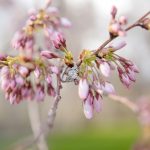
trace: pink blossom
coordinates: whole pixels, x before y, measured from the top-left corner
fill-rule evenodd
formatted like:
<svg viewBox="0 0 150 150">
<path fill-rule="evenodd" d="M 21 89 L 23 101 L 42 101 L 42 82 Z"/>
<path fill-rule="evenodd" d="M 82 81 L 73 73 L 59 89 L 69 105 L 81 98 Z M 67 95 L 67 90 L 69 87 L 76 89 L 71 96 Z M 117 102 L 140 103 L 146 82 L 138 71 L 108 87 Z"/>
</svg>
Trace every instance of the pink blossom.
<svg viewBox="0 0 150 150">
<path fill-rule="evenodd" d="M 108 63 L 107 62 L 103 62 L 100 64 L 100 68 L 103 75 L 107 77 L 110 75 L 110 67 Z"/>
<path fill-rule="evenodd" d="M 127 24 L 127 18 L 125 16 L 121 16 L 119 19 L 119 23 L 123 25 Z"/>
<path fill-rule="evenodd" d="M 134 82 L 136 81 L 135 74 L 135 72 L 130 69 L 127 69 L 127 74 L 130 80 Z"/>
<path fill-rule="evenodd" d="M 114 94 L 115 93 L 115 89 L 113 85 L 111 83 L 107 82 L 106 81 L 102 87 L 103 91 L 107 93 L 108 94 Z"/>
<path fill-rule="evenodd" d="M 29 73 L 29 72 L 28 68 L 24 67 L 25 66 L 20 66 L 18 70 L 19 73 L 24 77 L 26 77 Z"/>
<path fill-rule="evenodd" d="M 97 111 L 95 112 L 100 112 L 101 110 L 101 105 L 102 99 L 100 95 L 97 95 L 94 99 L 93 105 L 95 110 Z"/>
<path fill-rule="evenodd" d="M 40 55 L 47 58 L 48 59 L 59 58 L 59 56 L 58 55 L 47 50 L 43 51 L 42 51 Z"/>
<path fill-rule="evenodd" d="M 121 74 L 120 78 L 123 84 L 127 87 L 129 87 L 131 83 L 131 82 L 127 74 L 126 73 L 122 73 L 124 74 Z"/>
<path fill-rule="evenodd" d="M 111 14 L 113 19 L 115 19 L 117 13 L 117 9 L 114 5 L 111 9 Z"/>
<path fill-rule="evenodd" d="M 119 44 L 117 44 L 114 46 L 112 47 L 116 50 L 119 50 L 126 46 L 128 44 L 124 41 L 120 42 Z"/>
<path fill-rule="evenodd" d="M 41 74 L 41 71 L 37 66 L 34 71 L 34 74 L 37 79 L 39 78 Z"/>
<path fill-rule="evenodd" d="M 134 64 L 130 65 L 132 66 L 129 66 L 131 70 L 133 70 L 135 73 L 139 73 L 139 71 L 138 67 Z"/>
<path fill-rule="evenodd" d="M 63 17 L 61 19 L 61 25 L 67 28 L 71 27 L 71 23 L 67 18 Z"/>
<path fill-rule="evenodd" d="M 91 119 L 93 116 L 93 106 L 91 102 L 93 101 L 93 97 L 89 94 L 89 95 L 85 101 L 83 103 L 83 107 L 85 116 L 87 119 Z"/>
<path fill-rule="evenodd" d="M 87 79 L 80 79 L 79 84 L 78 93 L 79 91 L 79 97 L 84 100 L 85 99 L 86 99 L 89 93 L 89 85 L 87 81 Z"/>
<path fill-rule="evenodd" d="M 59 68 L 55 66 L 51 66 L 50 68 L 52 72 L 52 73 L 59 74 Z"/>
</svg>

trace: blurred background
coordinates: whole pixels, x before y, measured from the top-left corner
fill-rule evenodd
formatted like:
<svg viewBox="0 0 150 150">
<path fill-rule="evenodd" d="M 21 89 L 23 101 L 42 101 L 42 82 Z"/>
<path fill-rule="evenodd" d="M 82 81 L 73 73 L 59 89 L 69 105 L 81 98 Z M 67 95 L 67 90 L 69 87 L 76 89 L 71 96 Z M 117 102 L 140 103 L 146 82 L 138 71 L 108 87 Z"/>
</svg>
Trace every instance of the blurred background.
<svg viewBox="0 0 150 150">
<path fill-rule="evenodd" d="M 119 150 L 126 150 L 131 149 L 133 144 L 140 136 L 140 127 L 136 117 L 134 115 L 129 109 L 120 104 L 114 102 L 109 99 L 104 98 L 103 103 L 103 108 L 101 113 L 95 115 L 94 119 L 87 121 L 83 114 L 81 101 L 78 97 L 78 88 L 71 83 L 64 86 L 62 93 L 62 99 L 60 103 L 53 133 L 53 138 L 50 138 L 51 143 L 54 150 L 72 150 L 77 149 L 86 150 L 91 149 L 100 150 L 108 150 L 112 149 Z M 73 25 L 71 29 L 65 31 L 69 47 L 75 56 L 77 58 L 81 50 L 85 48 L 88 49 L 96 49 L 102 42 L 108 38 L 108 33 L 107 31 L 110 18 L 110 10 L 112 5 L 116 5 L 119 10 L 119 15 L 123 15 L 128 16 L 129 24 L 134 22 L 141 16 L 150 10 L 150 0 L 103 0 L 77 0 L 73 1 L 69 0 L 54 0 L 54 6 L 60 7 L 61 16 L 65 16 L 70 19 Z M 149 60 L 150 52 L 150 34 L 144 30 L 136 28 L 128 33 L 128 36 L 124 38 L 128 44 L 125 48 L 118 52 L 120 54 L 132 60 L 140 68 L 140 73 L 137 77 L 137 82 L 128 90 L 121 84 L 117 76 L 117 73 L 113 75 L 111 80 L 115 85 L 117 93 L 128 97 L 134 101 L 139 97 L 143 95 L 149 95 L 150 87 L 150 58 Z M 4 99 L 4 95 L 1 91 L 0 94 L 0 150 L 7 150 L 12 144 L 25 137 L 31 134 L 30 123 L 28 115 L 28 111 L 26 101 L 16 106 L 12 106 Z M 27 17 L 27 11 L 32 8 L 39 8 L 44 5 L 42 0 L 0 0 L 0 53 L 9 53 L 13 54 L 14 50 L 10 47 L 10 42 L 15 32 L 24 25 L 24 23 Z M 45 121 L 47 117 L 47 113 L 52 99 L 48 97 L 43 104 L 39 104 L 42 121 Z M 113 42 L 115 43 L 119 40 Z"/>
</svg>

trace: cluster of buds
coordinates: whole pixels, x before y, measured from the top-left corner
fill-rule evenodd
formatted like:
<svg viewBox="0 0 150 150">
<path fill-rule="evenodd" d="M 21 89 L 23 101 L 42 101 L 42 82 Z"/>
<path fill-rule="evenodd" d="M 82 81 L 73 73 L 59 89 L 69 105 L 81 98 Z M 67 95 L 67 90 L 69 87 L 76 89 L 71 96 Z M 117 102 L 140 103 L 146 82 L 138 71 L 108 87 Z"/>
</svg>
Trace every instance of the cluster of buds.
<svg viewBox="0 0 150 150">
<path fill-rule="evenodd" d="M 6 56 L 0 56 L 1 86 L 5 93 L 6 99 L 8 99 L 11 104 L 16 104 L 25 99 L 43 101 L 46 94 L 47 94 L 53 97 L 60 97 L 60 91 L 63 82 L 73 82 L 78 86 L 79 96 L 82 100 L 85 117 L 91 119 L 95 110 L 96 112 L 100 112 L 103 95 L 115 94 L 115 88 L 107 78 L 110 76 L 111 72 L 117 68 L 121 82 L 128 88 L 131 84 L 131 83 L 136 81 L 135 74 L 139 72 L 136 66 L 131 61 L 116 54 L 116 51 L 122 49 L 126 45 L 125 41 L 116 46 L 112 45 L 107 46 L 114 38 L 125 35 L 127 30 L 123 26 L 127 24 L 127 19 L 123 16 L 116 20 L 117 9 L 113 6 L 111 14 L 112 18 L 109 26 L 110 38 L 96 50 L 92 50 L 84 49 L 79 56 L 79 61 L 75 64 L 73 56 L 66 44 L 66 40 L 63 35 L 62 31 L 62 27 L 70 27 L 71 23 L 65 18 L 60 17 L 58 10 L 54 7 L 46 7 L 51 4 L 51 0 L 50 0 L 44 9 L 38 11 L 34 10 L 30 11 L 28 19 L 25 26 L 18 32 L 15 35 L 12 41 L 13 48 L 21 50 L 18 56 L 14 57 Z M 45 39 L 45 47 L 38 47 L 36 44 L 36 34 L 34 33 L 42 29 L 44 31 Z M 143 18 L 139 21 L 141 26 L 149 29 L 149 19 Z M 54 79 L 57 79 L 58 84 L 54 87 Z M 138 25 L 136 24 L 128 28 L 129 29 Z"/>
<path fill-rule="evenodd" d="M 117 8 L 114 6 L 113 5 L 111 12 L 111 17 L 112 15 L 111 21 L 109 27 L 109 32 L 112 37 L 121 36 L 125 36 L 126 35 L 126 31 L 125 31 L 124 27 L 127 23 L 127 18 L 125 16 L 121 16 L 117 21 L 116 17 L 117 13 Z"/>
<path fill-rule="evenodd" d="M 49 95 L 54 97 L 56 93 L 55 90 L 53 82 L 53 76 L 56 75 L 56 77 L 59 73 L 59 68 L 47 62 L 47 64 L 41 59 L 35 59 L 29 60 L 28 58 L 14 57 L 7 56 L 6 58 L 1 60 L 1 64 L 3 64 L 0 71 L 1 77 L 1 87 L 5 94 L 6 99 L 10 101 L 11 104 L 17 104 L 23 100 L 32 100 L 43 101 L 47 92 L 48 96 Z"/>
<path fill-rule="evenodd" d="M 62 27 L 67 28 L 71 26 L 71 24 L 69 20 L 67 18 L 61 17 L 60 16 L 58 9 L 54 7 L 50 7 L 46 9 L 42 9 L 38 11 L 34 9 L 29 12 L 29 18 L 26 22 L 26 24 L 21 30 L 16 33 L 12 41 L 12 45 L 14 49 L 25 50 L 32 52 L 34 48 L 35 44 L 35 33 L 41 30 L 42 29 L 45 36 L 45 38 L 46 48 L 48 49 L 52 48 L 52 40 L 55 39 L 56 34 L 62 32 Z"/>
<path fill-rule="evenodd" d="M 57 59 L 64 60 L 61 56 L 50 51 L 46 44 L 47 40 L 52 45 L 54 39 L 56 40 L 57 35 L 62 35 L 62 27 L 68 28 L 71 24 L 69 20 L 63 17 L 61 17 L 57 8 L 50 6 L 52 7 L 47 7 L 38 11 L 34 10 L 29 12 L 29 18 L 26 22 L 26 25 L 19 31 L 15 35 L 12 41 L 12 47 L 20 51 L 18 56 L 0 56 L 0 63 L 1 83 L 1 87 L 5 94 L 6 99 L 10 101 L 11 104 L 17 104 L 24 100 L 32 100 L 43 101 L 47 93 L 50 96 L 55 97 L 57 92 L 56 93 L 57 88 L 54 83 L 54 79 L 58 78 L 60 79 L 62 69 L 59 65 L 55 64 L 47 59 L 55 59 L 57 62 Z M 41 48 L 41 47 L 38 48 L 36 44 L 36 35 L 35 33 L 41 29 L 45 35 L 45 47 Z M 60 41 L 63 42 L 63 46 L 65 47 L 65 41 Z M 59 83 L 59 88 L 61 88 L 61 83 Z M 46 46 L 47 49 L 48 50 L 43 50 Z M 61 36 L 58 37 L 62 40 Z"/>
<path fill-rule="evenodd" d="M 101 65 L 100 66 L 102 72 L 105 77 L 109 76 L 110 72 L 110 70 L 115 70 L 115 68 L 117 68 L 119 75 L 119 77 L 122 83 L 127 87 L 128 87 L 133 83 L 131 82 L 135 82 L 136 80 L 135 74 L 138 73 L 139 73 L 137 66 L 134 63 L 127 59 L 120 56 L 115 53 L 117 50 L 121 49 L 126 46 L 126 43 L 124 42 L 122 42 L 115 46 L 112 46 L 112 45 L 104 49 L 98 54 L 99 58 L 103 58 L 103 62 L 102 60 L 99 60 Z"/>
<path fill-rule="evenodd" d="M 79 84 L 79 95 L 80 97 L 83 101 L 84 111 L 87 118 L 92 118 L 94 107 L 97 111 L 99 107 L 99 111 L 100 109 L 100 105 L 102 98 L 103 94 L 106 95 L 111 94 L 115 94 L 115 90 L 113 85 L 108 81 L 105 79 L 110 76 L 112 70 L 113 71 L 114 71 L 116 67 L 119 73 L 119 77 L 121 81 L 126 87 L 130 86 L 133 81 L 134 83 L 136 79 L 135 77 L 135 73 L 139 73 L 137 68 L 131 61 L 124 58 L 116 54 L 115 52 L 120 49 L 124 47 L 127 43 L 123 42 L 116 46 L 111 46 L 104 48 L 101 52 L 96 55 L 95 56 L 94 51 L 86 50 L 83 51 L 80 55 L 80 59 L 81 63 L 79 69 L 79 75 L 81 78 Z M 86 109 L 88 108 L 89 110 Z"/>
</svg>

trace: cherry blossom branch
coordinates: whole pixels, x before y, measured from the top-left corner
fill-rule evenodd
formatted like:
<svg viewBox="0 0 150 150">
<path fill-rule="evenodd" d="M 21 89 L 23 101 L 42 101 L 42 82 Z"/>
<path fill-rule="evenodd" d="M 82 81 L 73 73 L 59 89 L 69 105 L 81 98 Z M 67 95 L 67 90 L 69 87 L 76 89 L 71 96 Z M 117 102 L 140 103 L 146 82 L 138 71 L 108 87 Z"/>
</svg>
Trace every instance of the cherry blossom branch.
<svg viewBox="0 0 150 150">
<path fill-rule="evenodd" d="M 110 42 L 119 37 L 119 35 L 115 36 L 110 36 L 109 39 L 104 42 L 94 53 L 95 55 L 99 53 L 102 49 L 110 43 Z M 139 19 L 133 24 L 126 28 L 125 31 L 128 31 L 134 28 L 135 27 L 140 26 L 140 22 L 144 19 L 149 15 L 150 15 L 150 11 L 148 12 Z"/>
<path fill-rule="evenodd" d="M 125 97 L 117 95 L 111 94 L 108 95 L 108 96 L 110 99 L 115 101 L 121 103 L 126 106 L 130 109 L 135 113 L 139 112 L 138 111 L 138 106 L 132 101 Z"/>
</svg>

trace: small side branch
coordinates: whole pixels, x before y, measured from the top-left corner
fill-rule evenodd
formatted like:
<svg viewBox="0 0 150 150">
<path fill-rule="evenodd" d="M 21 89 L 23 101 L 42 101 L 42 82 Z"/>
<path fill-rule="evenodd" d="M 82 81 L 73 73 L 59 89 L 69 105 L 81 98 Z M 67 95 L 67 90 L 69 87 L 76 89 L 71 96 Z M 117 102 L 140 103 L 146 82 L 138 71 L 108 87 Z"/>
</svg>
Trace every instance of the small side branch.
<svg viewBox="0 0 150 150">
<path fill-rule="evenodd" d="M 111 94 L 108 95 L 108 96 L 110 99 L 125 105 L 127 107 L 135 113 L 139 112 L 138 111 L 138 106 L 133 102 L 127 98 L 122 96 Z"/>
<path fill-rule="evenodd" d="M 117 36 L 113 36 L 111 37 L 110 35 L 109 39 L 104 42 L 93 54 L 96 55 L 104 48 L 106 47 L 104 46 L 107 46 L 110 42 L 119 37 L 118 34 Z M 142 19 L 145 19 L 149 14 L 150 16 L 150 11 L 148 12 L 139 19 L 133 24 L 126 28 L 125 31 L 128 31 L 134 28 L 135 27 L 140 26 L 140 22 L 144 20 Z"/>
</svg>

